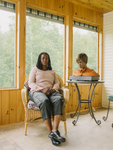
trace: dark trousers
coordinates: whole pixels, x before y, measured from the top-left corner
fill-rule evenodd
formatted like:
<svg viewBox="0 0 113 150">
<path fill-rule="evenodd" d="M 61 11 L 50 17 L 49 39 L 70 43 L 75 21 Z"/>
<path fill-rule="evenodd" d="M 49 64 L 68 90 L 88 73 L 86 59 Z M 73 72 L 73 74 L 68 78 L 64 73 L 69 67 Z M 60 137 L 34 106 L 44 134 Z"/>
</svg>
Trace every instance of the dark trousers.
<svg viewBox="0 0 113 150">
<path fill-rule="evenodd" d="M 51 110 L 52 108 L 52 112 L 53 116 L 57 115 L 62 114 L 62 95 L 60 93 L 56 92 L 53 93 L 49 95 L 48 96 L 43 93 L 39 91 L 40 92 L 29 91 L 29 99 L 30 99 L 35 102 L 35 103 L 40 109 L 43 120 L 44 121 L 49 118 L 50 120 L 51 116 Z"/>
</svg>

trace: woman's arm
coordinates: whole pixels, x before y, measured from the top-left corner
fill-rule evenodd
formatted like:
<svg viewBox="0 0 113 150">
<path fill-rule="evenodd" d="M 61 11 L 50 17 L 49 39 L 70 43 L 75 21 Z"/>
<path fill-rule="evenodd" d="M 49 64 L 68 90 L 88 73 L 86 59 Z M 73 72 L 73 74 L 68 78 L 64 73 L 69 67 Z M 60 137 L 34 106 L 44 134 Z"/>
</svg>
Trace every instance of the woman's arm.
<svg viewBox="0 0 113 150">
<path fill-rule="evenodd" d="M 45 94 L 48 95 L 55 92 L 55 91 L 59 92 L 60 86 L 59 85 L 59 81 L 57 76 L 55 72 L 54 73 L 54 81 L 53 88 L 49 88 L 46 92 Z"/>
<path fill-rule="evenodd" d="M 56 73 L 55 72 L 55 77 L 54 82 L 53 89 L 58 92 L 58 91 L 60 88 L 59 81 Z"/>
<path fill-rule="evenodd" d="M 29 86 L 31 89 L 31 91 L 41 91 L 43 88 L 37 85 L 36 82 L 36 72 L 35 68 L 33 68 L 30 73 L 29 78 Z"/>
</svg>

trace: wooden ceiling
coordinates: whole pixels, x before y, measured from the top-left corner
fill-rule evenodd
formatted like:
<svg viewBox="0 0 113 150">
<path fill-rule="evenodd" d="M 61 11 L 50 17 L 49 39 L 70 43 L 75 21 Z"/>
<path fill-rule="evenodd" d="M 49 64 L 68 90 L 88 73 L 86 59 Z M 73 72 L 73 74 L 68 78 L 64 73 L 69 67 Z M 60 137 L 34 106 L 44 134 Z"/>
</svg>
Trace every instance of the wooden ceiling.
<svg viewBox="0 0 113 150">
<path fill-rule="evenodd" d="M 67 1 L 81 6 L 86 7 L 90 9 L 91 9 L 104 13 L 102 14 L 107 13 L 113 11 L 113 0 L 65 0 Z"/>
</svg>

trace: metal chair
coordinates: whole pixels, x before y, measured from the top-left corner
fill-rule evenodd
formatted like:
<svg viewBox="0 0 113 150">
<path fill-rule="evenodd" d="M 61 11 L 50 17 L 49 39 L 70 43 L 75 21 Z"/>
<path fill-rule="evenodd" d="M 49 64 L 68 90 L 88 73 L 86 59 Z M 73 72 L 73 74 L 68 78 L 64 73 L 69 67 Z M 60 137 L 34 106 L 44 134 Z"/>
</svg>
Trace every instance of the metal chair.
<svg viewBox="0 0 113 150">
<path fill-rule="evenodd" d="M 106 117 L 104 116 L 103 115 L 103 120 L 106 121 L 108 117 L 110 106 L 110 102 L 113 102 L 113 95 L 108 95 L 108 99 L 109 101 L 108 105 L 108 109 Z M 112 126 L 113 129 L 113 122 L 111 126 Z"/>
</svg>

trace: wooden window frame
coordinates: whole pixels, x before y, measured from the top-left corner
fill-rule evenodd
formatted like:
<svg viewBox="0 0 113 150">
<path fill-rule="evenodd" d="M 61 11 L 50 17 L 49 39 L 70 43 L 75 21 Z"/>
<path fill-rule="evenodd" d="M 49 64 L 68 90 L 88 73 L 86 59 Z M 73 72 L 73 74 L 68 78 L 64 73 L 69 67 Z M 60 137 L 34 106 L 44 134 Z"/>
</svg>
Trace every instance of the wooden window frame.
<svg viewBox="0 0 113 150">
<path fill-rule="evenodd" d="M 77 28 L 86 30 L 85 29 L 88 31 L 97 32 L 98 33 L 98 37 L 97 50 L 97 65 L 96 63 L 97 67 L 97 71 L 99 74 L 99 58 L 100 54 L 99 56 L 99 50 L 98 46 L 99 44 L 98 43 L 100 42 L 99 38 L 100 40 L 99 33 L 98 26 L 94 24 L 88 23 L 87 22 L 88 25 L 95 26 L 97 29 L 97 31 L 95 31 L 85 28 L 80 27 L 80 28 L 79 27 L 79 26 L 75 28 Z M 81 22 L 80 20 L 81 23 L 86 24 L 86 22 Z M 72 20 L 75 21 L 77 20 Z M 73 60 L 73 55 L 72 58 Z M 74 25 L 73 27 L 75 27 Z M 78 20 L 78 22 L 79 22 L 79 21 Z M 72 50 L 73 52 L 73 49 Z"/>
<path fill-rule="evenodd" d="M 97 60 L 98 60 L 97 66 L 97 70 L 100 75 L 100 79 L 102 79 L 102 61 L 103 61 L 101 57 L 102 57 L 102 41 L 103 39 L 102 34 L 103 26 L 98 23 L 96 23 L 89 21 L 82 20 L 73 16 L 73 12 L 69 13 L 71 14 L 66 14 L 54 11 L 54 10 L 47 9 L 39 6 L 35 6 L 28 3 L 25 2 L 27 1 L 17 0 L 5 0 L 6 2 L 10 2 L 15 4 L 16 21 L 16 25 L 15 44 L 15 87 L 0 87 L 0 91 L 2 88 L 3 90 L 8 89 L 19 89 L 23 88 L 25 79 L 25 69 L 26 63 L 25 65 L 26 55 L 26 25 L 26 7 L 27 7 L 41 11 L 42 11 L 63 17 L 64 17 L 64 24 L 65 28 L 64 35 L 64 73 L 64 86 L 68 86 L 68 84 L 66 84 L 66 82 L 72 74 L 72 65 L 73 43 L 73 20 L 82 22 L 84 23 L 93 25 L 98 27 L 98 56 Z M 22 2 L 22 9 L 20 6 Z M 22 41 L 23 39 L 24 41 L 24 42 Z M 24 23 L 23 21 L 24 19 Z M 101 35 L 101 39 L 100 37 Z"/>
<path fill-rule="evenodd" d="M 15 16 L 16 16 L 15 19 L 15 57 L 14 55 L 15 59 L 15 66 L 14 64 L 15 68 L 15 80 L 14 78 L 15 82 L 15 85 L 12 87 L 0 87 L 0 90 L 15 89 L 17 88 L 17 37 L 18 33 L 17 32 L 18 28 L 17 30 L 18 26 L 17 28 L 18 20 L 18 9 L 16 9 L 18 6 L 18 4 L 19 0 L 5 0 L 3 1 L 15 4 Z"/>
<path fill-rule="evenodd" d="M 63 82 L 64 80 L 64 85 L 66 85 L 66 67 L 67 69 L 66 64 L 66 57 L 67 53 L 66 50 L 67 52 L 66 48 L 67 46 L 66 47 L 67 40 L 65 40 L 69 38 L 65 37 L 69 34 L 66 34 L 66 27 L 67 29 L 66 25 L 66 21 L 65 21 L 67 17 L 65 16 L 68 16 L 61 13 L 57 13 L 51 10 L 52 11 L 42 8 L 41 8 L 37 6 L 32 6 L 28 4 L 26 4 L 26 8 L 29 8 L 44 12 L 49 13 L 54 15 L 59 16 L 64 18 L 64 60 L 63 64 L 64 62 L 63 69 L 64 75 Z M 26 63 L 25 64 L 26 66 Z"/>
</svg>

